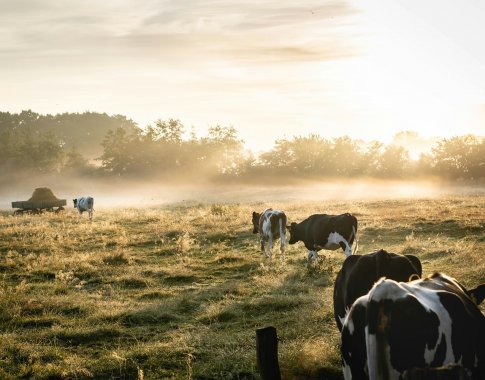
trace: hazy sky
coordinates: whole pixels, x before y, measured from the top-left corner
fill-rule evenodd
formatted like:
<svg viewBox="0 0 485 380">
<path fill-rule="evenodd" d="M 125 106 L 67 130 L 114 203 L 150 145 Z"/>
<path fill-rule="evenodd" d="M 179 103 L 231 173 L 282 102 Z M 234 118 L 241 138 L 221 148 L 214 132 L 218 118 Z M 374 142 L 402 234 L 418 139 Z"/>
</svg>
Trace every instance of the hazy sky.
<svg viewBox="0 0 485 380">
<path fill-rule="evenodd" d="M 41 113 L 94 111 L 126 115 L 143 127 L 159 118 L 176 118 L 181 120 L 188 130 L 193 126 L 198 134 L 204 134 L 211 125 L 234 126 L 249 147 L 260 149 L 272 146 L 275 139 L 313 133 L 331 137 L 347 134 L 353 138 L 389 140 L 397 131 L 415 130 L 425 137 L 437 135 L 446 136 L 468 133 L 485 135 L 485 3 L 478 0 L 293 1 L 153 0 L 0 0 L 0 110 L 14 112 L 29 109 Z"/>
</svg>

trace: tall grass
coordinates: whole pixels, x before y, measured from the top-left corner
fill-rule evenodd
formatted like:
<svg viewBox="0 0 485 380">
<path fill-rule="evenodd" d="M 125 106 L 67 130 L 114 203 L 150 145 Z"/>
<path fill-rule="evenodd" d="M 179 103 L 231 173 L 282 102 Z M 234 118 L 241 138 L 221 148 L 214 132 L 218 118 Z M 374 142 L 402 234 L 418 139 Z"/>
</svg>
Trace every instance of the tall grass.
<svg viewBox="0 0 485 380">
<path fill-rule="evenodd" d="M 99 210 L 92 222 L 79 218 L 75 213 L 13 216 L 4 211 L 0 219 L 0 378 L 14 378 L 219 379 L 259 379 L 255 356 L 255 329 L 271 324 L 278 329 L 280 362 L 283 377 L 291 379 L 340 379 L 339 335 L 333 317 L 333 282 L 344 258 L 342 251 L 320 253 L 320 264 L 305 268 L 306 253 L 302 243 L 287 247 L 287 260 L 282 261 L 276 248 L 272 261 L 261 256 L 257 236 L 251 233 L 251 211 L 260 211 L 269 206 L 285 210 L 290 221 L 300 221 L 312 213 L 330 213 L 353 212 L 359 220 L 359 253 L 368 253 L 380 248 L 397 253 L 413 253 L 422 259 L 424 274 L 442 270 L 470 287 L 485 281 L 485 196 L 413 200 L 350 202 L 279 202 L 271 205 L 258 203 L 173 205 L 156 209 Z"/>
</svg>

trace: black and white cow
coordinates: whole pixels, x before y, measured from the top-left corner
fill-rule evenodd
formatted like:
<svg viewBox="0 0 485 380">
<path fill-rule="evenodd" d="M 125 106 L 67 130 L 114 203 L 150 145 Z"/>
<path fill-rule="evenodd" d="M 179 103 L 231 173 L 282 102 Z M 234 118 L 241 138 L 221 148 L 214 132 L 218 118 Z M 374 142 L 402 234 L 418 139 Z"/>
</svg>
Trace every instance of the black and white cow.
<svg viewBox="0 0 485 380">
<path fill-rule="evenodd" d="M 93 207 L 94 201 L 92 197 L 90 196 L 86 196 L 88 197 L 82 197 L 74 199 L 73 198 L 74 207 L 78 210 L 80 217 L 84 211 L 88 211 L 89 219 L 92 220 L 93 212 Z"/>
<path fill-rule="evenodd" d="M 485 379 L 485 317 L 477 305 L 483 302 L 485 283 L 475 289 L 468 291 L 454 279 L 443 274 L 436 273 L 426 278 L 405 283 L 387 279 L 380 279 L 368 293 L 355 301 L 345 319 L 341 336 L 341 349 L 345 379 L 401 379 L 405 371 L 417 367 L 438 367 L 457 364 L 464 368 L 471 379 Z"/>
<path fill-rule="evenodd" d="M 399 255 L 394 253 L 390 253 L 382 249 L 375 252 L 363 255 L 352 255 L 346 258 L 336 278 L 334 288 L 334 314 L 337 325 L 341 332 L 343 322 L 348 311 L 356 299 L 366 294 L 379 279 L 383 277 L 397 281 L 404 282 L 419 279 L 422 274 L 422 266 L 420 260 L 416 256 L 410 255 Z"/>
<path fill-rule="evenodd" d="M 339 215 L 317 214 L 312 215 L 300 223 L 292 223 L 287 227 L 290 232 L 290 237 L 289 244 L 294 244 L 302 240 L 308 250 L 307 265 L 309 264 L 311 257 L 318 261 L 318 256 L 317 252 L 322 249 L 335 250 L 341 247 L 347 257 L 353 253 L 351 248 L 357 233 L 357 219 L 349 213 Z M 354 248 L 354 254 L 357 248 L 357 242 Z"/>
<path fill-rule="evenodd" d="M 283 260 L 284 258 L 286 239 L 286 230 L 287 218 L 284 212 L 269 208 L 261 213 L 254 212 L 252 213 L 253 233 L 258 233 L 259 231 L 261 250 L 263 255 L 268 257 L 265 247 L 265 243 L 268 242 L 269 256 L 271 259 L 274 241 L 280 238 L 280 250 Z"/>
</svg>

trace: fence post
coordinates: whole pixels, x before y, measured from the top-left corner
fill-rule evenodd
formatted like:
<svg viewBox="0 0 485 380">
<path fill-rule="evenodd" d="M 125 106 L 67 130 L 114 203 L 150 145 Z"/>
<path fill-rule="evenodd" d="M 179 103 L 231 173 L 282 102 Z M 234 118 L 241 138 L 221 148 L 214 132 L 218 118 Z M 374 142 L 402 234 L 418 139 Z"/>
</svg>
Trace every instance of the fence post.
<svg viewBox="0 0 485 380">
<path fill-rule="evenodd" d="M 277 337 L 276 328 L 269 326 L 264 328 L 256 329 L 256 349 L 257 363 L 262 380 L 281 380 L 281 378 L 278 360 L 277 341 Z"/>
</svg>

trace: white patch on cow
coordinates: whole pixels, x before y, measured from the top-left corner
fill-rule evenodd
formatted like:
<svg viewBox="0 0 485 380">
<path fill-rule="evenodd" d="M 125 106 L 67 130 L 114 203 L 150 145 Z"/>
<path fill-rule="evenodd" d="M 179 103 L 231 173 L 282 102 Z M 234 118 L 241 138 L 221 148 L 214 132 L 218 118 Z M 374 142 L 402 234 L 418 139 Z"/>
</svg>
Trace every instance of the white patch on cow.
<svg viewBox="0 0 485 380">
<path fill-rule="evenodd" d="M 283 225 L 283 220 L 279 218 L 280 241 L 280 251 L 282 255 L 282 259 L 284 260 L 285 256 L 284 257 L 285 252 L 286 238 L 286 225 Z"/>
<path fill-rule="evenodd" d="M 263 255 L 267 257 L 272 258 L 272 254 L 275 236 L 274 237 L 272 231 L 271 218 L 273 215 L 278 216 L 284 215 L 284 213 L 278 210 L 266 209 L 261 216 L 263 219 L 260 235 L 261 248 Z M 281 225 L 283 220 L 279 219 L 279 235 L 281 241 L 280 246 L 280 250 L 282 255 L 282 259 L 284 259 L 284 254 L 286 241 L 285 238 L 286 230 L 286 226 Z M 266 253 L 265 244 L 266 241 L 268 241 L 268 247 L 269 255 Z M 278 236 L 275 237 L 278 238 Z"/>
<path fill-rule="evenodd" d="M 93 207 L 94 201 L 92 197 L 88 196 L 89 197 L 81 197 L 76 199 L 76 205 L 75 207 L 78 211 L 80 217 L 81 217 L 83 212 L 86 211 L 88 212 L 89 219 L 92 220 L 93 214 Z"/>
<path fill-rule="evenodd" d="M 349 320 L 347 323 L 346 327 L 348 330 L 351 336 L 352 335 L 353 335 L 355 328 L 353 321 L 354 320 Z M 342 320 L 345 321 L 345 318 L 340 318 L 340 319 L 343 324 Z"/>
<path fill-rule="evenodd" d="M 343 371 L 344 379 L 346 380 L 350 380 L 352 379 L 352 375 L 350 366 L 343 360 L 344 365 L 343 367 Z"/>
<path fill-rule="evenodd" d="M 341 247 L 340 244 L 342 241 L 345 245 L 345 254 L 348 258 L 352 253 L 351 249 L 346 239 L 341 235 L 337 232 L 331 232 L 328 237 L 327 242 L 323 247 L 324 249 L 331 250 L 335 250 Z"/>
<path fill-rule="evenodd" d="M 347 316 L 349 315 L 350 307 L 347 306 L 345 309 L 345 312 L 343 317 L 339 315 L 338 316 L 339 319 L 342 326 L 343 326 Z M 353 321 L 348 322 L 351 323 L 352 323 L 352 330 L 353 328 Z M 350 332 L 351 334 L 354 332 Z"/>
<path fill-rule="evenodd" d="M 387 341 L 383 351 L 385 358 L 378 357 L 377 343 L 375 334 L 369 334 L 367 325 L 365 328 L 366 343 L 366 347 L 368 355 L 367 360 L 367 364 L 369 379 L 380 379 L 399 380 L 402 374 L 389 365 L 391 365 L 390 347 Z M 378 368 L 378 361 L 383 361 L 388 365 L 384 369 L 387 373 L 379 373 Z"/>
</svg>

